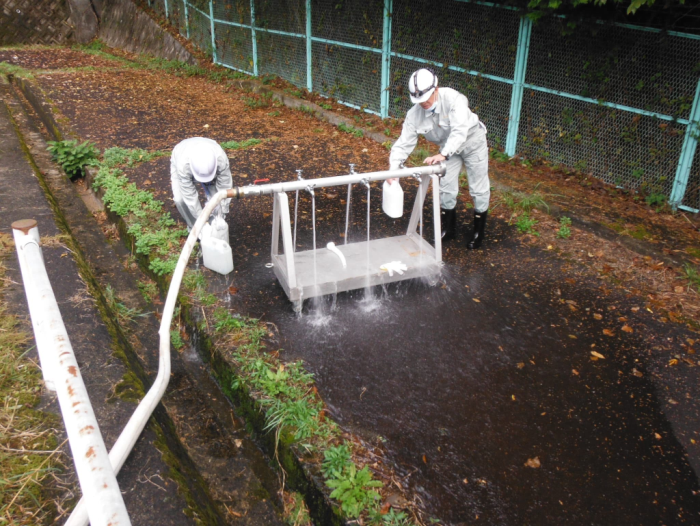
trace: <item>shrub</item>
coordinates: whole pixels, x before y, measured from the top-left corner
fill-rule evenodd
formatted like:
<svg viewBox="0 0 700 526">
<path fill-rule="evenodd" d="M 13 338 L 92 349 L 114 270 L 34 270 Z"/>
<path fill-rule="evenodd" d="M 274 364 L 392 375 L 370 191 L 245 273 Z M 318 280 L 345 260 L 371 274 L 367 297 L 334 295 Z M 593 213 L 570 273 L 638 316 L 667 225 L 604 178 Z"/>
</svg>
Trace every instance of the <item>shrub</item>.
<svg viewBox="0 0 700 526">
<path fill-rule="evenodd" d="M 77 140 L 72 140 L 68 141 L 48 141 L 48 151 L 53 155 L 53 157 L 62 167 L 71 180 L 84 174 L 83 166 L 97 164 L 98 151 L 95 145 L 87 141 L 79 145 Z"/>
</svg>

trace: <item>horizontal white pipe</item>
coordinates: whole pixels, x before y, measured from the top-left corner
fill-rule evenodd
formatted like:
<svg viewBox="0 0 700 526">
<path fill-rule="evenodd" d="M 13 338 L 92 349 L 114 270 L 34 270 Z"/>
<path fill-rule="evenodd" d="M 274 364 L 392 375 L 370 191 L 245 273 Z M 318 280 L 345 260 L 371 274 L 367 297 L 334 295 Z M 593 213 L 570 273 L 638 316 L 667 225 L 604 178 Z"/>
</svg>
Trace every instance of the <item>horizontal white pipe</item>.
<svg viewBox="0 0 700 526">
<path fill-rule="evenodd" d="M 115 473 L 119 472 L 158 403 L 166 390 L 170 376 L 171 367 L 170 348 L 170 328 L 180 286 L 191 254 L 201 231 L 214 209 L 223 199 L 227 198 L 227 190 L 222 190 L 213 195 L 196 221 L 183 247 L 177 264 L 172 276 L 162 315 L 159 331 L 159 368 L 157 376 L 152 386 L 140 403 L 109 453 L 109 458 Z M 84 498 L 82 497 L 64 526 L 86 526 L 88 522 L 88 515 Z"/>
<path fill-rule="evenodd" d="M 229 197 L 244 197 L 303 190 L 308 187 L 315 188 L 328 187 L 358 183 L 365 180 L 370 183 L 374 181 L 382 181 L 388 179 L 409 177 L 419 175 L 419 176 L 445 174 L 447 164 L 443 163 L 414 168 L 363 173 L 357 173 L 313 179 L 306 179 L 261 185 L 253 185 L 235 188 L 229 191 Z"/>
<path fill-rule="evenodd" d="M 37 347 L 42 347 L 40 355 L 51 356 L 51 373 L 62 414 L 82 492 L 88 503 L 87 514 L 93 526 L 126 526 L 131 524 L 107 451 L 64 324 L 46 270 L 41 249 L 32 235 L 13 227 L 15 238 L 21 240 L 15 246 L 24 261 L 23 278 L 27 295 L 32 297 L 30 304 L 30 313 L 37 336 Z"/>
</svg>

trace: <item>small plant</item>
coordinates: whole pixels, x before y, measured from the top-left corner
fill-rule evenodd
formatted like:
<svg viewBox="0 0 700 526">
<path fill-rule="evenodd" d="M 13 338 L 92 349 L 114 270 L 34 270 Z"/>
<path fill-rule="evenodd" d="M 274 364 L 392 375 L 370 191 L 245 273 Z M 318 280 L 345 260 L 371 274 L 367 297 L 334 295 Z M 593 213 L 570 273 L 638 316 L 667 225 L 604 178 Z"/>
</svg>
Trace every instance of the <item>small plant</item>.
<svg viewBox="0 0 700 526">
<path fill-rule="evenodd" d="M 313 109 L 305 105 L 301 105 L 296 109 L 301 112 L 310 115 L 315 115 L 315 113 Z"/>
<path fill-rule="evenodd" d="M 295 492 L 285 492 L 284 497 L 284 516 L 286 523 L 290 526 L 313 526 L 313 523 L 310 517 L 308 508 L 305 503 L 302 494 Z"/>
<path fill-rule="evenodd" d="M 223 142 L 220 144 L 223 149 L 228 150 L 236 150 L 249 148 L 260 144 L 263 142 L 261 139 L 251 138 L 239 142 L 235 141 L 231 141 Z"/>
<path fill-rule="evenodd" d="M 53 157 L 62 167 L 71 180 L 79 176 L 84 175 L 84 166 L 97 164 L 97 160 L 98 152 L 96 146 L 88 141 L 78 144 L 78 140 L 71 140 L 67 141 L 48 141 L 48 151 L 53 155 Z"/>
<path fill-rule="evenodd" d="M 175 329 L 170 331 L 171 344 L 174 349 L 178 351 L 184 347 L 184 342 L 182 338 L 179 330 Z"/>
<path fill-rule="evenodd" d="M 273 111 L 268 113 L 268 115 L 273 117 L 277 117 L 281 115 L 281 112 L 277 110 L 275 110 Z"/>
<path fill-rule="evenodd" d="M 155 282 L 151 281 L 143 281 L 139 280 L 137 283 L 138 288 L 141 293 L 143 297 L 147 302 L 152 303 L 158 298 L 159 294 L 158 288 Z"/>
<path fill-rule="evenodd" d="M 323 103 L 319 103 L 319 106 L 324 109 L 326 110 L 330 110 L 334 107 L 330 104 L 326 103 L 321 102 Z"/>
<path fill-rule="evenodd" d="M 123 326 L 133 322 L 134 318 L 143 315 L 139 309 L 129 308 L 120 301 L 111 285 L 107 285 L 105 292 L 105 298 L 110 309 L 110 310 L 116 314 L 118 322 Z"/>
<path fill-rule="evenodd" d="M 566 239 L 571 236 L 571 232 L 570 227 L 572 223 L 570 218 L 565 216 L 560 217 L 560 226 L 556 236 L 559 238 Z"/>
<path fill-rule="evenodd" d="M 385 128 L 383 132 L 385 136 L 390 137 L 391 137 L 391 129 L 389 128 Z"/>
<path fill-rule="evenodd" d="M 353 135 L 358 138 L 362 138 L 364 135 L 363 131 L 360 129 L 358 129 L 344 123 L 340 123 L 338 126 L 338 129 L 346 133 Z"/>
<path fill-rule="evenodd" d="M 490 150 L 490 157 L 493 159 L 498 160 L 496 161 L 506 162 L 510 160 L 510 156 L 504 152 L 501 151 L 494 148 Z"/>
<path fill-rule="evenodd" d="M 336 478 L 340 477 L 347 467 L 348 469 L 351 464 L 351 453 L 347 444 L 341 444 L 341 445 L 329 447 L 324 453 L 324 459 L 321 470 L 326 479 Z"/>
<path fill-rule="evenodd" d="M 540 234 L 533 229 L 538 222 L 538 221 L 530 216 L 529 213 L 525 212 L 518 217 L 518 219 L 515 224 L 518 229 L 521 233 L 532 234 L 537 236 Z"/>
<path fill-rule="evenodd" d="M 351 518 L 357 518 L 363 511 L 380 498 L 379 494 L 372 489 L 384 486 L 381 482 L 372 479 L 372 475 L 367 466 L 358 471 L 355 465 L 351 463 L 350 467 L 345 470 L 341 476 L 326 481 L 326 485 L 334 490 L 330 496 L 336 499 L 340 502 L 342 510 Z"/>
<path fill-rule="evenodd" d="M 648 205 L 654 207 L 663 205 L 666 201 L 666 197 L 665 194 L 659 193 L 651 193 L 645 197 L 645 200 Z"/>
<path fill-rule="evenodd" d="M 689 264 L 684 265 L 684 271 L 685 277 L 689 282 L 689 284 L 695 287 L 698 292 L 700 292 L 700 272 L 695 268 Z"/>
<path fill-rule="evenodd" d="M 423 147 L 416 147 L 409 157 L 407 164 L 414 166 L 418 166 L 423 165 L 426 158 L 430 156 L 430 152 L 427 148 Z"/>
<path fill-rule="evenodd" d="M 246 327 L 246 322 L 241 318 L 234 317 L 226 308 L 221 308 L 214 311 L 215 332 L 227 332 L 237 330 Z"/>
</svg>

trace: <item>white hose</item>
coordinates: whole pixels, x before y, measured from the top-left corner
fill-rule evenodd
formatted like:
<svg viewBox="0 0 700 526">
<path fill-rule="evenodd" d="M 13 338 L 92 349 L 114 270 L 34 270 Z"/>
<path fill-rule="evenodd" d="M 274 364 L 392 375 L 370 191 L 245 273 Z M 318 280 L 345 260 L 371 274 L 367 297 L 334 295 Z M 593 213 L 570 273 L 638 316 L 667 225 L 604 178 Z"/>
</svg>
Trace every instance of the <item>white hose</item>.
<svg viewBox="0 0 700 526">
<path fill-rule="evenodd" d="M 329 242 L 327 245 L 327 249 L 331 251 L 339 257 L 341 261 L 342 265 L 344 269 L 347 268 L 347 264 L 345 256 L 342 253 L 333 242 Z"/>
<path fill-rule="evenodd" d="M 119 472 L 154 410 L 160 401 L 168 385 L 171 370 L 170 347 L 170 328 L 180 286 L 192 252 L 194 248 L 200 232 L 214 209 L 223 199 L 227 198 L 227 190 L 220 190 L 210 199 L 197 219 L 183 247 L 177 264 L 172 276 L 170 285 L 163 310 L 159 332 L 160 342 L 159 346 L 160 354 L 158 374 L 153 384 L 134 412 L 109 454 L 109 458 L 115 475 Z M 87 506 L 83 497 L 78 504 L 64 526 L 88 526 Z"/>
</svg>

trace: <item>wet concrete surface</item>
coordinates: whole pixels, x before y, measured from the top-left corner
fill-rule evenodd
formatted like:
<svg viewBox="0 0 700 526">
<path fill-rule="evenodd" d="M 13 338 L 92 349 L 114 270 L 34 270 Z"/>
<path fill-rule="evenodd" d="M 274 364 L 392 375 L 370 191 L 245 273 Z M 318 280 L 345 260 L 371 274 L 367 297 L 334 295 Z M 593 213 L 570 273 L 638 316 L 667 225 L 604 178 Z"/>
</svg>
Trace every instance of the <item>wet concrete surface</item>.
<svg viewBox="0 0 700 526">
<path fill-rule="evenodd" d="M 485 249 L 473 254 L 462 248 L 464 238 L 448 246 L 442 282 L 433 288 L 417 280 L 374 290 L 375 302 L 364 302 L 364 290 L 338 295 L 335 311 L 328 300 L 322 308 L 307 301 L 302 317 L 296 316 L 271 270 L 264 267 L 269 258 L 271 220 L 257 221 L 268 202 L 235 201 L 230 224 L 236 267 L 232 284 L 240 289 L 231 306 L 278 325 L 285 359 L 304 359 L 335 419 L 364 437 L 381 441 L 435 517 L 452 524 L 700 524 L 698 480 L 698 368 L 687 363 L 669 367 L 682 342 L 695 335 L 677 325 L 664 324 L 644 309 L 644 298 L 635 297 L 587 275 L 581 267 L 520 243 L 513 228 L 499 221 L 490 221 Z M 404 229 L 406 218 L 395 222 L 382 217 L 373 203 L 372 238 Z M 339 221 L 319 222 L 318 247 L 332 241 L 342 245 Z M 350 241 L 363 237 L 361 196 L 356 191 L 356 221 Z M 299 220 L 299 250 L 310 247 L 310 221 Z M 321 202 L 322 209 L 343 205 Z"/>
</svg>

